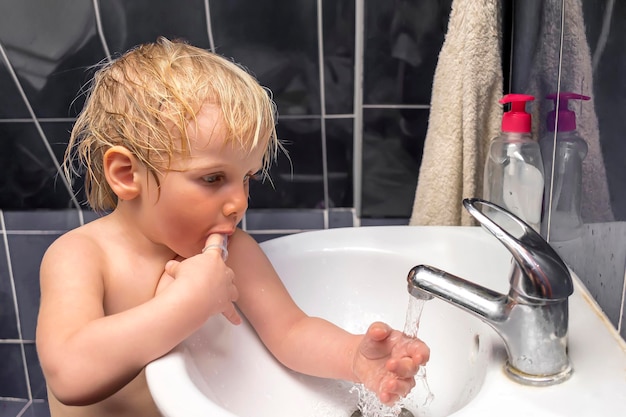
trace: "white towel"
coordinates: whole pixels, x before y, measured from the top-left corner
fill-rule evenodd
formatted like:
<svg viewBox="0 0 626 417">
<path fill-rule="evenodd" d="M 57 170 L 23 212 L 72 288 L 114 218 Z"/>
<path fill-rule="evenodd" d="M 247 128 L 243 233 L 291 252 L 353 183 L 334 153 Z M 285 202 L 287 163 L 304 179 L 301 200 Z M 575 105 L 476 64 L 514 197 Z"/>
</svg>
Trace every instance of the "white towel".
<svg viewBox="0 0 626 417">
<path fill-rule="evenodd" d="M 497 101 L 502 97 L 501 34 L 500 0 L 454 0 L 445 40 L 441 50 L 434 76 L 429 121 L 410 225 L 471 225 L 476 224 L 462 206 L 462 198 L 482 196 L 483 172 L 486 154 L 490 140 L 499 133 L 503 107 Z"/>
</svg>

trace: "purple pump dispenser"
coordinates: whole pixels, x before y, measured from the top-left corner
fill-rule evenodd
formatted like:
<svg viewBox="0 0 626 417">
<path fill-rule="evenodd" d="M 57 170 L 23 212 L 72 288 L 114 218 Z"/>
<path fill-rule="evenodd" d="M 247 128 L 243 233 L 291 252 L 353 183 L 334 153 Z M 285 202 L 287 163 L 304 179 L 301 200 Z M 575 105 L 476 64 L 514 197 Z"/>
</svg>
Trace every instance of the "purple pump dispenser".
<svg viewBox="0 0 626 417">
<path fill-rule="evenodd" d="M 585 100 L 589 100 L 590 97 L 575 93 L 569 92 L 563 92 L 559 94 L 550 94 L 545 98 L 553 100 L 554 104 L 554 109 L 548 113 L 547 120 L 547 129 L 550 133 L 555 131 L 560 132 L 572 131 L 576 130 L 576 117 L 575 112 L 570 110 L 568 104 L 571 99 Z M 558 110 L 558 122 L 556 117 Z M 555 130 L 555 122 L 558 123 Z"/>
<path fill-rule="evenodd" d="M 546 134 L 541 137 L 539 141 L 544 165 L 545 178 L 544 213 L 541 229 L 542 234 L 549 242 L 562 242 L 576 239 L 581 236 L 583 223 L 581 215 L 582 164 L 588 150 L 586 142 L 579 136 L 575 112 L 569 109 L 569 100 L 589 100 L 590 97 L 571 92 L 563 92 L 559 94 L 551 94 L 545 97 L 554 102 L 555 109 L 549 112 L 547 116 Z"/>
</svg>

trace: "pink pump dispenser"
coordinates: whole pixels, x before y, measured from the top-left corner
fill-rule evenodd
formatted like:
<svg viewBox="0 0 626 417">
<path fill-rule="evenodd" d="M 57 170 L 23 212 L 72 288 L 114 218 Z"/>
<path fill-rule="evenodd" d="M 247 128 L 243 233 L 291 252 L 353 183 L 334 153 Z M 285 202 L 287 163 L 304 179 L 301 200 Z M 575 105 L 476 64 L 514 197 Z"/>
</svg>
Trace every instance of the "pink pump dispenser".
<svg viewBox="0 0 626 417">
<path fill-rule="evenodd" d="M 531 133 L 531 115 L 525 111 L 527 101 L 534 101 L 534 97 L 530 95 L 518 94 L 507 94 L 498 103 L 505 104 L 510 103 L 511 107 L 509 111 L 505 112 L 502 118 L 501 130 L 504 132 Z"/>
<path fill-rule="evenodd" d="M 544 187 L 543 164 L 538 142 L 531 137 L 531 116 L 526 110 L 526 103 L 535 99 L 533 96 L 521 94 L 507 94 L 499 102 L 503 104 L 510 103 L 510 110 L 503 114 L 500 135 L 491 141 L 485 167 L 483 198 L 504 208 L 516 215 L 536 230 L 540 230 L 542 203 Z M 496 212 L 489 215 L 497 216 Z"/>
<path fill-rule="evenodd" d="M 574 100 L 589 100 L 591 97 L 571 92 L 563 92 L 559 94 L 549 94 L 546 98 L 554 102 L 554 109 L 547 114 L 547 133 L 539 140 L 546 176 L 546 184 L 544 200 L 544 216 L 541 229 L 542 235 L 548 240 L 554 242 L 568 241 L 580 237 L 582 230 L 581 204 L 582 182 L 582 164 L 588 150 L 587 143 L 578 135 L 576 116 L 575 112 L 569 109 L 569 101 Z"/>
</svg>

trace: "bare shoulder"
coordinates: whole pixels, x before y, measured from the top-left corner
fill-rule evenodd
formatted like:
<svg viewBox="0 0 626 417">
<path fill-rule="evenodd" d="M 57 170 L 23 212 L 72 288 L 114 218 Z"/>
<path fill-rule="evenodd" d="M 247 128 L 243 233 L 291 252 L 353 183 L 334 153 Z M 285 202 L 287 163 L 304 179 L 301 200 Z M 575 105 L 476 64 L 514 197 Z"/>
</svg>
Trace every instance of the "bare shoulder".
<svg viewBox="0 0 626 417">
<path fill-rule="evenodd" d="M 46 364 L 49 359 L 48 354 L 56 350 L 48 350 L 51 341 L 60 340 L 93 318 L 102 316 L 102 299 L 104 291 L 104 284 L 102 278 L 102 256 L 97 239 L 93 237 L 92 226 L 86 225 L 70 231 L 66 233 L 53 242 L 44 255 L 40 268 L 40 288 L 41 292 L 40 305 L 37 328 L 37 344 L 42 356 L 42 363 Z M 63 326 L 58 325 L 63 322 Z"/>
<path fill-rule="evenodd" d="M 92 225 L 85 225 L 64 234 L 54 241 L 45 252 L 41 265 L 41 274 L 42 278 L 47 277 L 47 272 L 57 270 L 62 270 L 66 268 L 76 271 L 89 266 L 89 265 L 96 266 L 102 255 L 102 250 L 98 241 L 94 236 Z"/>
</svg>

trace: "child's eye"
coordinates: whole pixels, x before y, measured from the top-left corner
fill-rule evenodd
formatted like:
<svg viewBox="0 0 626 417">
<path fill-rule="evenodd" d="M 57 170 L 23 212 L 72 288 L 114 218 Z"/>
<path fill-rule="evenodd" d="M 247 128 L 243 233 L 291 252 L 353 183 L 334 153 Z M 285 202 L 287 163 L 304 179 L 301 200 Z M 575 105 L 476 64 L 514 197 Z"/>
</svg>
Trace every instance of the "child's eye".
<svg viewBox="0 0 626 417">
<path fill-rule="evenodd" d="M 208 175 L 201 177 L 202 181 L 206 182 L 208 184 L 213 184 L 223 180 L 224 176 L 221 174 L 210 174 L 212 175 Z"/>
</svg>

